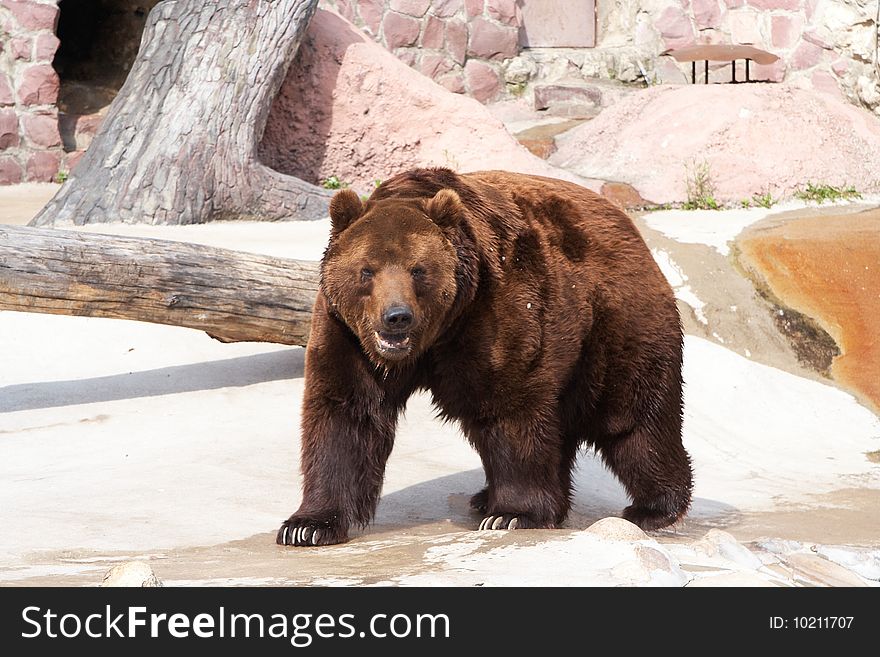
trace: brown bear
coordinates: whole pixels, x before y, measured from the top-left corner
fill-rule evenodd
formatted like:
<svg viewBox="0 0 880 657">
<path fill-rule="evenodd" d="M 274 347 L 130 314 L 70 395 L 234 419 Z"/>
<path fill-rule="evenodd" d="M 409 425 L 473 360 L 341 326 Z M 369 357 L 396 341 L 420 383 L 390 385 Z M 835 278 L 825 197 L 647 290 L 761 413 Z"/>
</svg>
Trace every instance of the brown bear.
<svg viewBox="0 0 880 657">
<path fill-rule="evenodd" d="M 442 168 L 410 170 L 385 181 L 364 204 L 353 191 L 339 191 L 330 202 L 331 236 L 321 264 L 321 279 L 306 356 L 301 458 L 304 487 L 301 507 L 277 531 L 278 544 L 305 546 L 346 542 L 350 526 L 370 523 L 377 505 L 399 414 L 414 390 L 429 390 L 442 418 L 456 420 L 482 459 L 487 487 L 472 498 L 471 505 L 483 515 L 479 529 L 554 528 L 566 518 L 572 494 L 571 474 L 580 445 L 593 446 L 633 499 L 622 516 L 649 531 L 678 521 L 689 508 L 692 486 L 690 460 L 682 444 L 682 331 L 674 295 L 629 217 L 606 200 L 583 187 L 553 179 L 496 171 L 460 175 Z"/>
</svg>

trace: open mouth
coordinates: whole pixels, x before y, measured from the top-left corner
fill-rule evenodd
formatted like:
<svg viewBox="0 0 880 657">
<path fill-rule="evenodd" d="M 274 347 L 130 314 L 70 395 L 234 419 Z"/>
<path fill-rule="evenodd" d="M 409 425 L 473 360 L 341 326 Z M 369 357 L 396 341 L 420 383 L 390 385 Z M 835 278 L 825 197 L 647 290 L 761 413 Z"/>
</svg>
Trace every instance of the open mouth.
<svg viewBox="0 0 880 657">
<path fill-rule="evenodd" d="M 410 346 L 410 336 L 405 333 L 389 333 L 376 331 L 375 336 L 376 342 L 379 349 L 384 355 L 404 355 L 409 352 Z"/>
</svg>

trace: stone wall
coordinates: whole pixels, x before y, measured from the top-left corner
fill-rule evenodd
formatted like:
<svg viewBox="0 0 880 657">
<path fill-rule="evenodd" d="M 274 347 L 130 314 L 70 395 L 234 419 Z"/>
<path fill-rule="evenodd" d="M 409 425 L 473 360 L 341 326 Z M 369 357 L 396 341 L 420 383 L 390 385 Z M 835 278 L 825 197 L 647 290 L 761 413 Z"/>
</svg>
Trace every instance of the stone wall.
<svg viewBox="0 0 880 657">
<path fill-rule="evenodd" d="M 516 56 L 519 51 L 518 37 L 521 14 L 516 0 L 322 0 L 321 5 L 332 7 L 349 20 L 360 27 L 403 61 L 453 92 L 469 94 L 481 102 L 494 100 L 504 93 L 502 62 Z"/>
<path fill-rule="evenodd" d="M 776 82 L 785 81 L 842 95 L 880 114 L 880 67 L 877 63 L 877 3 L 873 0 L 596 0 L 596 47 L 572 49 L 528 49 L 520 54 L 516 36 L 522 21 L 521 0 L 321 0 L 359 26 L 405 62 L 454 92 L 470 94 L 483 102 L 499 99 L 507 92 L 519 92 L 527 82 L 583 78 L 608 78 L 634 83 L 647 73 L 652 82 L 685 82 L 691 68 L 659 55 L 666 50 L 700 43 L 751 44 L 780 56 L 780 60 L 770 66 L 750 65 L 751 78 Z M 730 65 L 718 63 L 711 66 L 710 81 L 725 81 L 731 78 Z M 744 79 L 743 61 L 738 63 L 737 78 Z"/>
<path fill-rule="evenodd" d="M 776 81 L 790 81 L 801 86 L 842 94 L 880 114 L 880 71 L 877 64 L 877 3 L 873 0 L 597 0 L 597 49 L 580 53 L 573 62 L 585 77 L 605 77 L 634 81 L 639 77 L 638 61 L 661 81 L 684 81 L 690 70 L 690 65 L 677 65 L 668 57 L 658 56 L 664 50 L 702 43 L 750 44 L 778 55 L 780 60 L 769 66 L 751 65 L 752 78 Z M 710 72 L 710 80 L 730 80 L 730 65 L 715 65 Z M 740 61 L 736 77 L 744 79 L 743 65 Z"/>
<path fill-rule="evenodd" d="M 53 58 L 59 44 L 55 31 L 58 15 L 56 0 L 0 0 L 0 184 L 9 184 L 27 181 L 51 181 L 66 164 L 58 127 L 58 111 L 56 105 L 59 88 L 59 78 L 52 66 Z"/>
</svg>

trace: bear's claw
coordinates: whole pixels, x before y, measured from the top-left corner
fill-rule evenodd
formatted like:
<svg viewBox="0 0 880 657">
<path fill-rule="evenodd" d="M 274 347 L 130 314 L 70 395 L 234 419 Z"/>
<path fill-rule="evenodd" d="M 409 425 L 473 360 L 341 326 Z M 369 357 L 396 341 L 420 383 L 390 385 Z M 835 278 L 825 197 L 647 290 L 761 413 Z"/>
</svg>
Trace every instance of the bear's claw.
<svg viewBox="0 0 880 657">
<path fill-rule="evenodd" d="M 484 518 L 479 526 L 478 531 L 491 530 L 511 530 L 516 529 L 519 524 L 519 516 L 511 514 L 502 514 L 500 515 L 489 515 Z"/>
<path fill-rule="evenodd" d="M 335 536 L 333 529 L 325 522 L 300 518 L 291 518 L 283 523 L 276 536 L 277 545 L 305 547 L 334 544 L 345 541 L 345 536 Z"/>
</svg>

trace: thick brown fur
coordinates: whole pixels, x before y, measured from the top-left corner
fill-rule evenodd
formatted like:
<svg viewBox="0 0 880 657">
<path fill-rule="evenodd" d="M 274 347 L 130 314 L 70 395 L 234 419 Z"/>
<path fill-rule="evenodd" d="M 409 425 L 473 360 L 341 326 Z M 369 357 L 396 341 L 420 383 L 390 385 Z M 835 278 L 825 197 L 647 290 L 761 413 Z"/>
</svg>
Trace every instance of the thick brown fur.
<svg viewBox="0 0 880 657">
<path fill-rule="evenodd" d="M 460 175 L 446 169 L 419 169 L 400 174 L 383 183 L 363 206 L 353 192 L 339 192 L 331 205 L 332 236 L 322 262 L 322 278 L 307 351 L 302 446 L 303 501 L 300 508 L 278 531 L 279 544 L 316 545 L 345 542 L 351 525 L 367 525 L 375 513 L 399 415 L 414 390 L 429 389 L 442 417 L 457 420 L 484 463 L 487 485 L 471 502 L 485 516 L 480 528 L 535 528 L 559 526 L 569 511 L 572 490 L 571 475 L 579 446 L 593 445 L 633 499 L 622 516 L 648 530 L 667 526 L 685 515 L 690 503 L 692 484 L 690 461 L 682 445 L 682 332 L 673 293 L 630 219 L 605 199 L 581 187 L 558 180 L 494 171 Z M 405 331 L 398 331 L 396 309 L 404 315 Z"/>
</svg>

